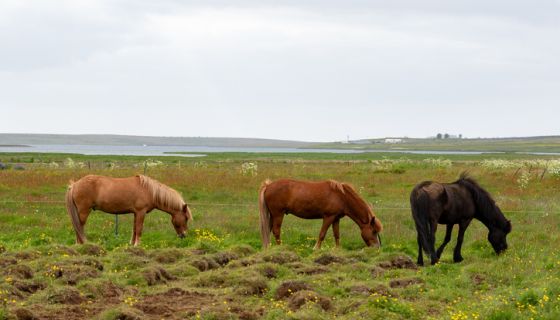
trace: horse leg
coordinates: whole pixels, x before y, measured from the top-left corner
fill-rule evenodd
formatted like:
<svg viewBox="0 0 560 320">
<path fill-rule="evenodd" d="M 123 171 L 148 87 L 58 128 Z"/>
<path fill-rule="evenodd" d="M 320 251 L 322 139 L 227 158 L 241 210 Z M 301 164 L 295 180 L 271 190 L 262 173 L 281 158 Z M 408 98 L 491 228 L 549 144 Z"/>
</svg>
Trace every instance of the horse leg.
<svg viewBox="0 0 560 320">
<path fill-rule="evenodd" d="M 422 266 L 424 265 L 423 258 L 422 245 L 422 241 L 420 233 L 417 234 L 418 252 L 417 265 Z"/>
<path fill-rule="evenodd" d="M 271 214 L 272 218 L 272 231 L 276 240 L 276 244 L 279 245 L 281 244 L 280 233 L 281 235 L 281 227 L 284 216 L 284 215 L 285 214 L 281 213 L 277 215 L 275 215 Z"/>
<path fill-rule="evenodd" d="M 140 239 L 142 232 L 144 222 L 145 212 L 143 211 L 139 211 L 141 212 L 136 212 L 134 215 L 134 220 L 133 241 L 133 245 L 136 246 L 140 243 Z"/>
<path fill-rule="evenodd" d="M 321 248 L 321 244 L 324 239 L 326 235 L 326 233 L 331 224 L 333 224 L 335 217 L 326 217 L 324 218 L 323 219 L 323 223 L 320 232 L 319 237 L 316 244 L 314 248 L 314 250 L 317 250 Z"/>
<path fill-rule="evenodd" d="M 77 234 L 76 237 L 76 242 L 79 244 L 83 244 L 85 240 L 86 242 L 87 240 L 85 234 L 85 225 L 87 221 L 89 215 L 91 211 L 91 207 L 84 206 L 78 208 L 78 216 L 80 221 L 81 227 L 84 233 L 83 238 L 83 242 Z"/>
<path fill-rule="evenodd" d="M 459 230 L 456 247 L 455 247 L 454 251 L 454 255 L 453 259 L 455 263 L 463 261 L 463 258 L 461 254 L 461 249 L 465 232 L 471 221 L 472 220 L 468 220 L 461 222 L 459 225 Z"/>
<path fill-rule="evenodd" d="M 429 244 L 430 247 L 428 249 L 431 259 L 431 263 L 432 265 L 436 264 L 439 260 L 436 253 L 435 246 L 435 237 L 437 229 L 437 222 L 434 222 L 430 224 L 431 230 L 432 231 L 430 235 Z"/>
<path fill-rule="evenodd" d="M 340 246 L 340 242 L 339 225 L 340 219 L 338 218 L 336 219 L 335 219 L 332 226 L 333 234 L 333 235 L 335 239 L 335 245 L 338 249 Z"/>
<path fill-rule="evenodd" d="M 440 258 L 443 251 L 446 245 L 450 242 L 453 226 L 453 224 L 447 224 L 445 237 L 443 242 L 437 250 L 436 254 L 438 259 Z"/>
</svg>

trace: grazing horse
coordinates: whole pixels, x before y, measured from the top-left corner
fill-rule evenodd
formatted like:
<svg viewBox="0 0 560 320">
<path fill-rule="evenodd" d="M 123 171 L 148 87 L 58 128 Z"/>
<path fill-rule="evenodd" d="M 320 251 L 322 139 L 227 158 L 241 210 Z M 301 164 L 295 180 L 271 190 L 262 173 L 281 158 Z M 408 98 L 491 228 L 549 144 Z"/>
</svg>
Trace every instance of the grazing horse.
<svg viewBox="0 0 560 320">
<path fill-rule="evenodd" d="M 382 230 L 382 224 L 375 216 L 371 208 L 349 184 L 333 181 L 311 182 L 286 179 L 282 179 L 273 182 L 266 180 L 261 187 L 259 195 L 260 223 L 263 248 L 269 247 L 270 239 L 270 230 L 275 235 L 277 245 L 281 243 L 280 236 L 281 225 L 285 214 L 292 214 L 303 219 L 324 219 L 315 248 L 319 250 L 329 227 L 332 223 L 336 246 L 340 246 L 339 237 L 339 222 L 342 217 L 348 216 L 360 227 L 363 240 L 368 246 L 381 245 L 379 234 Z"/>
<path fill-rule="evenodd" d="M 125 178 L 116 178 L 94 175 L 88 175 L 75 182 L 71 181 L 66 194 L 66 206 L 76 233 L 77 243 L 84 243 L 86 239 L 84 232 L 84 227 L 91 209 L 103 211 L 107 213 L 116 214 L 134 213 L 134 224 L 131 242 L 135 246 L 139 244 L 145 215 L 154 209 L 165 211 L 171 215 L 172 223 L 179 237 L 184 238 L 187 230 L 187 222 L 193 218 L 188 206 L 177 191 L 155 180 L 143 175 Z"/>
<path fill-rule="evenodd" d="M 410 198 L 412 213 L 416 226 L 418 247 L 418 265 L 423 265 L 423 259 L 422 248 L 430 256 L 432 265 L 437 263 L 445 247 L 450 240 L 453 226 L 459 224 L 459 231 L 453 259 L 455 263 L 462 261 L 461 248 L 465 231 L 474 217 L 483 223 L 489 230 L 488 239 L 496 253 L 499 254 L 507 249 L 506 235 L 512 230 L 511 222 L 507 220 L 488 192 L 481 187 L 476 181 L 463 172 L 458 180 L 452 183 L 441 183 L 426 181 L 415 186 L 411 193 Z M 438 223 L 447 225 L 445 239 L 439 248 L 435 251 L 435 235 Z"/>
</svg>

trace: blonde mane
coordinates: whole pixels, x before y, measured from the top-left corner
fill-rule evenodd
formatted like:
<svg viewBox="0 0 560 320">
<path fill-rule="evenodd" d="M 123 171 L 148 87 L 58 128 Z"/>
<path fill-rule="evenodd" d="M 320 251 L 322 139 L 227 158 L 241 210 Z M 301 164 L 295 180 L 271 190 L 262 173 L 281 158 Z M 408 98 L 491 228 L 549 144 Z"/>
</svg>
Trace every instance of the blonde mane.
<svg viewBox="0 0 560 320">
<path fill-rule="evenodd" d="M 181 211 L 185 203 L 181 195 L 175 190 L 163 184 L 158 181 L 143 175 L 138 175 L 141 185 L 148 190 L 151 194 L 155 203 L 158 207 L 165 208 L 173 210 Z"/>
<path fill-rule="evenodd" d="M 331 188 L 334 190 L 338 190 L 339 191 L 343 194 L 345 194 L 345 192 L 344 188 L 343 183 L 337 182 L 339 181 L 332 180 L 328 180 L 329 183 Z"/>
</svg>

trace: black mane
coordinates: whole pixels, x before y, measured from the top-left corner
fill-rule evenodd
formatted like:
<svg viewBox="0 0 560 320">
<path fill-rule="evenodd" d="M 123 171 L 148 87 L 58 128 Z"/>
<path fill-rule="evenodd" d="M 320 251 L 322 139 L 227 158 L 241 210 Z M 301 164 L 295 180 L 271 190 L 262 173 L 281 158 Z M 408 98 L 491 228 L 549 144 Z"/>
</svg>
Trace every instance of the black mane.
<svg viewBox="0 0 560 320">
<path fill-rule="evenodd" d="M 462 172 L 458 180 L 453 183 L 465 187 L 471 194 L 476 207 L 477 212 L 480 216 L 480 220 L 484 223 L 488 223 L 489 225 L 497 227 L 509 233 L 510 226 L 507 220 L 495 203 L 495 201 L 489 193 L 485 189 L 481 187 L 475 179 L 469 176 L 468 172 Z"/>
</svg>

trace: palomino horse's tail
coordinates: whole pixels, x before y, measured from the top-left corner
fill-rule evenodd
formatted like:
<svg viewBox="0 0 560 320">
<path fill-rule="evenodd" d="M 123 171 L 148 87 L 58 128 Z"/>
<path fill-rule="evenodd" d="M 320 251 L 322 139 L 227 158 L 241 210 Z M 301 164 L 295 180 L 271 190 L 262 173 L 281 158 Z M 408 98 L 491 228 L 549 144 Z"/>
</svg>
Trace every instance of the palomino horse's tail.
<svg viewBox="0 0 560 320">
<path fill-rule="evenodd" d="M 413 218 L 414 218 L 416 227 L 423 249 L 431 258 L 434 262 L 436 253 L 434 252 L 431 244 L 431 240 L 435 235 L 431 229 L 431 226 L 428 218 L 430 205 L 430 199 L 428 194 L 422 189 L 423 185 L 415 187 L 410 196 L 410 201 Z"/>
<path fill-rule="evenodd" d="M 261 186 L 259 193 L 259 200 L 260 222 L 261 236 L 263 248 L 267 248 L 270 242 L 270 235 L 272 227 L 271 222 L 271 215 L 267 205 L 264 198 L 264 194 L 268 185 L 272 182 L 267 179 Z"/>
<path fill-rule="evenodd" d="M 76 233 L 78 243 L 83 243 L 87 240 L 84 233 L 84 229 L 80 221 L 77 208 L 73 198 L 73 186 L 75 182 L 71 181 L 68 187 L 66 194 L 66 205 L 67 211 L 71 219 L 74 229 Z"/>
</svg>

